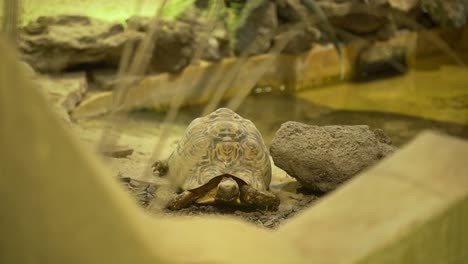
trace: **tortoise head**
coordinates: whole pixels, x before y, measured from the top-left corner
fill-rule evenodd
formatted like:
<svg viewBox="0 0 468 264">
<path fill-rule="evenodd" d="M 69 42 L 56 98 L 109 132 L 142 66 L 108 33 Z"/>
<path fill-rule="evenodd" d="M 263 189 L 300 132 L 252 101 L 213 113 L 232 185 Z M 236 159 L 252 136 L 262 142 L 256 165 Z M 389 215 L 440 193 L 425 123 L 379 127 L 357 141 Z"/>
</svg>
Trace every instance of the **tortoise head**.
<svg viewBox="0 0 468 264">
<path fill-rule="evenodd" d="M 225 203 L 230 203 L 234 202 L 238 199 L 240 192 L 238 183 L 231 177 L 223 177 L 222 179 L 217 186 L 216 196 L 215 197 L 215 201 Z"/>
</svg>

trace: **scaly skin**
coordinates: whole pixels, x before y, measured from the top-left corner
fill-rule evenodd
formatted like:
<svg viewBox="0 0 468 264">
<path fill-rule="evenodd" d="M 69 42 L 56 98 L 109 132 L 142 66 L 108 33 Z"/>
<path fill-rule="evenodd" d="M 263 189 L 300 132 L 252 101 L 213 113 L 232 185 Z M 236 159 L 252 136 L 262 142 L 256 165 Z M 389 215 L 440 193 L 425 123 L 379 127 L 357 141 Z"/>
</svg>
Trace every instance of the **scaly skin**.
<svg viewBox="0 0 468 264">
<path fill-rule="evenodd" d="M 221 203 L 231 203 L 235 201 L 239 196 L 239 187 L 236 181 L 231 177 L 224 177 L 218 185 L 217 188 L 216 197 L 215 195 L 215 200 Z"/>
<path fill-rule="evenodd" d="M 275 210 L 279 207 L 280 201 L 278 197 L 271 193 L 257 190 L 248 185 L 244 185 L 241 187 L 240 196 L 241 202 L 245 204 L 254 206 L 259 207 L 265 207 L 270 210 Z"/>
</svg>

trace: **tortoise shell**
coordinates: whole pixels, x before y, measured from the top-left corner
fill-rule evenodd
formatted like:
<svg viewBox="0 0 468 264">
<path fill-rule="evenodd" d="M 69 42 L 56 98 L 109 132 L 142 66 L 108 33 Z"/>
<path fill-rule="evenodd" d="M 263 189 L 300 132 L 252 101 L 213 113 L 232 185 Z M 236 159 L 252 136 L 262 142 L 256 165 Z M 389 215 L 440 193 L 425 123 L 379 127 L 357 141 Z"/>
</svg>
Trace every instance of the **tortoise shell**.
<svg viewBox="0 0 468 264">
<path fill-rule="evenodd" d="M 169 173 L 176 185 L 184 190 L 193 190 L 206 184 L 211 180 L 219 176 L 226 175 L 234 176 L 254 188 L 261 191 L 268 190 L 271 179 L 271 166 L 269 156 L 261 135 L 259 131 L 251 121 L 243 118 L 228 108 L 220 108 L 209 115 L 193 120 L 187 129 L 185 134 L 168 160 Z"/>
</svg>

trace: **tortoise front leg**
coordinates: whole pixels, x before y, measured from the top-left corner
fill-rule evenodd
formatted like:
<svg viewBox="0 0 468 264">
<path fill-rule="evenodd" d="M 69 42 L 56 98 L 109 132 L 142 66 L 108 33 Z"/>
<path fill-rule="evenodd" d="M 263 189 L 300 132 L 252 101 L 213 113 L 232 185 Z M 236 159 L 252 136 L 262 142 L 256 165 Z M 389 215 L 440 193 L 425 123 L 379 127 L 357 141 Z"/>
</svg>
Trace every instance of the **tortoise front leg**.
<svg viewBox="0 0 468 264">
<path fill-rule="evenodd" d="M 259 207 L 265 207 L 270 210 L 277 210 L 278 206 L 279 206 L 280 202 L 279 198 L 275 195 L 269 192 L 257 190 L 250 186 L 245 184 L 241 187 L 240 192 L 240 198 L 242 203 Z"/>
<path fill-rule="evenodd" d="M 170 201 L 168 203 L 166 206 L 168 209 L 173 210 L 179 210 L 183 208 L 188 206 L 190 204 L 196 199 L 196 197 L 193 192 L 189 191 L 185 191 L 175 197 Z"/>
</svg>

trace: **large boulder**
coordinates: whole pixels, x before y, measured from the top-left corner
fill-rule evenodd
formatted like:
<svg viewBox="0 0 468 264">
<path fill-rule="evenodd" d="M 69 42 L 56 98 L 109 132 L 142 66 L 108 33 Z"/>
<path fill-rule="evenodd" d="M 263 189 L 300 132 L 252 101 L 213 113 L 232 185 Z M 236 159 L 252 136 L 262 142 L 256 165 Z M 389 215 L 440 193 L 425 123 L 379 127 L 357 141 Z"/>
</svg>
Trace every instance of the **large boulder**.
<svg viewBox="0 0 468 264">
<path fill-rule="evenodd" d="M 116 23 L 111 23 L 83 16 L 54 16 L 52 17 L 41 17 L 34 21 L 28 24 L 20 30 L 20 40 L 19 45 L 22 59 L 31 65 L 36 71 L 43 72 L 60 72 L 70 68 L 85 64 L 107 64 L 116 66 L 119 60 L 120 54 L 125 43 L 138 40 L 141 36 L 133 32 L 125 32 L 123 25 Z"/>
<path fill-rule="evenodd" d="M 295 122 L 285 122 L 277 132 L 271 144 L 270 152 L 276 166 L 284 170 L 290 175 L 295 178 L 308 190 L 322 193 L 331 191 L 350 178 L 394 151 L 395 147 L 391 146 L 391 140 L 380 130 L 371 131 L 367 125 L 355 126 L 316 126 Z"/>
<path fill-rule="evenodd" d="M 33 67 L 38 72 L 60 72 L 83 65 L 106 65 L 116 68 L 119 63 L 123 48 L 127 43 L 132 42 L 138 45 L 144 37 L 152 20 L 147 17 L 132 17 L 127 22 L 127 30 L 122 24 L 107 22 L 84 16 L 55 16 L 51 17 L 41 17 L 22 28 L 20 36 L 20 48 L 22 59 Z M 156 27 L 156 43 L 151 55 L 150 72 L 179 72 L 190 63 L 194 51 L 195 41 L 191 23 L 176 21 L 167 22 L 158 20 Z"/>
</svg>

